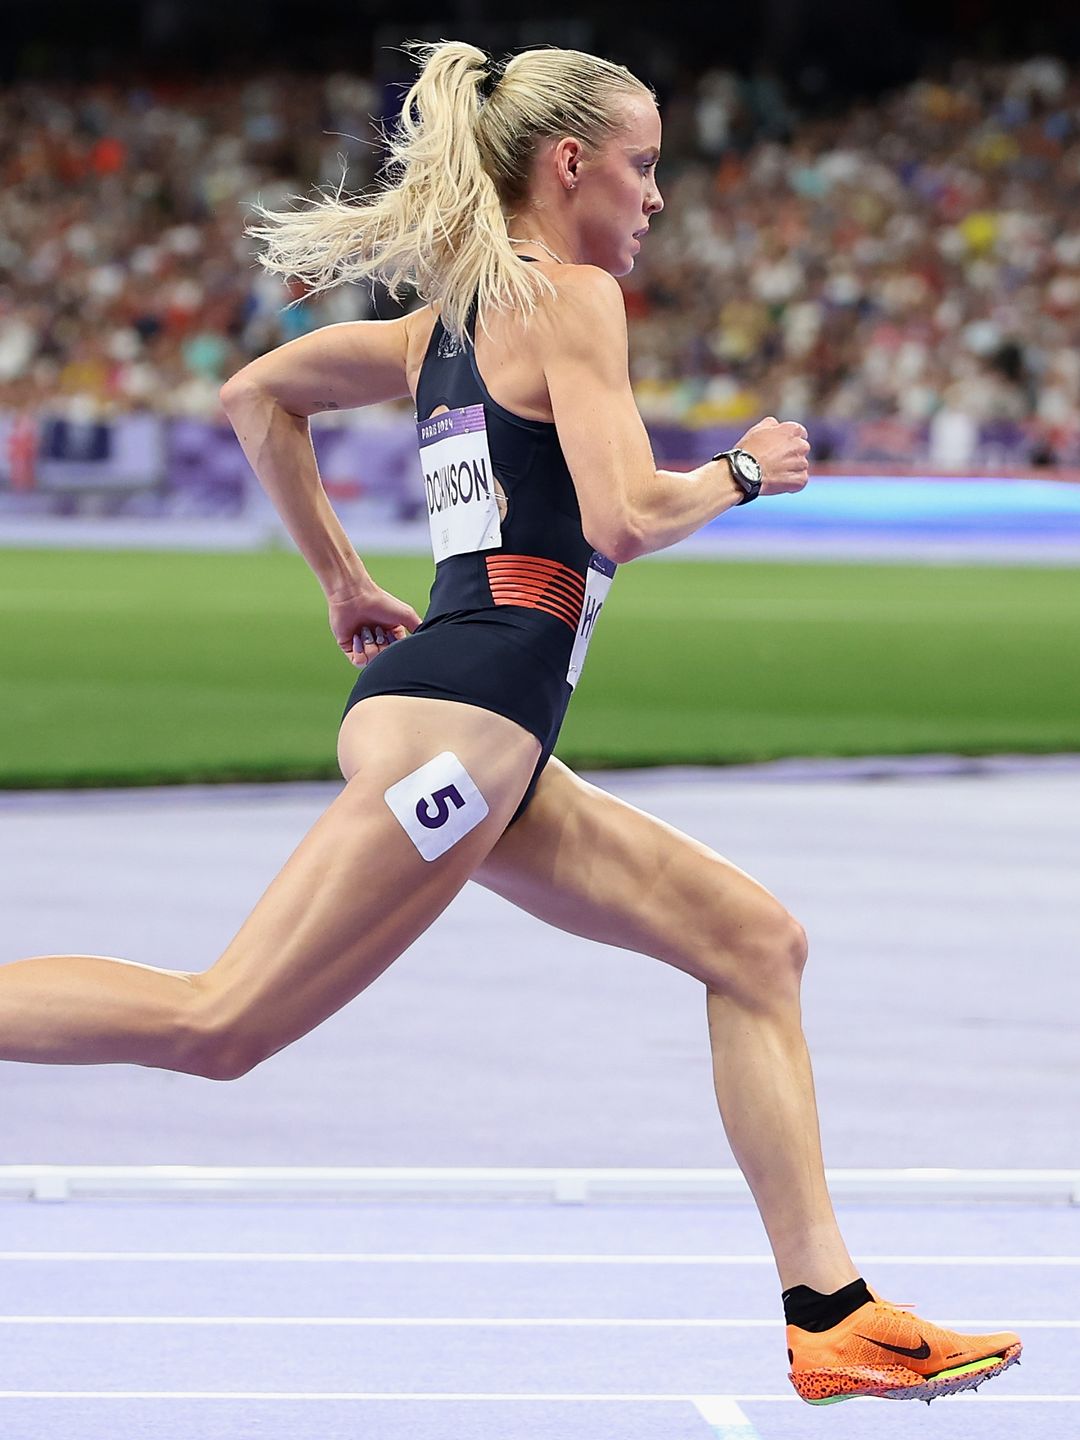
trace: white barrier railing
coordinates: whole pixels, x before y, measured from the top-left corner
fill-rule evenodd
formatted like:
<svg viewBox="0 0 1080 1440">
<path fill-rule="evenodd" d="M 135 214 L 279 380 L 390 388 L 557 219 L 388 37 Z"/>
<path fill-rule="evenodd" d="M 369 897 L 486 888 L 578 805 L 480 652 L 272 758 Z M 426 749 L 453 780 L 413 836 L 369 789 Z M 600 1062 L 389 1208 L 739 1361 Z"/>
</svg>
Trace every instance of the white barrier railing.
<svg viewBox="0 0 1080 1440">
<path fill-rule="evenodd" d="M 0 1165 L 0 1197 L 46 1201 L 92 1198 L 168 1199 L 210 1197 L 257 1200 L 330 1198 L 467 1200 L 520 1198 L 566 1204 L 635 1200 L 662 1201 L 749 1200 L 745 1179 L 737 1169 L 388 1167 L 269 1167 Z M 836 1200 L 868 1199 L 914 1201 L 1022 1200 L 1080 1205 L 1080 1169 L 846 1169 L 827 1170 L 830 1191 Z"/>
</svg>

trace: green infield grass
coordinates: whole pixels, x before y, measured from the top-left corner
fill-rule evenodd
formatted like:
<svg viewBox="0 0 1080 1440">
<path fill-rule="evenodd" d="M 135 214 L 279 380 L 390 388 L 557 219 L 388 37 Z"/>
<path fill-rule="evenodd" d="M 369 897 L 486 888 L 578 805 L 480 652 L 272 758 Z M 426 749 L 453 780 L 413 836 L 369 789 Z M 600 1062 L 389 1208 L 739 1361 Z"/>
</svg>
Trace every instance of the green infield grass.
<svg viewBox="0 0 1080 1440">
<path fill-rule="evenodd" d="M 573 765 L 604 766 L 735 762 L 783 757 L 949 752 L 968 753 L 1080 751 L 1080 573 L 1070 569 L 656 561 L 623 566 L 602 616 L 557 752 Z M 286 551 L 234 554 L 0 550 L 0 786 L 66 786 L 207 780 L 335 777 L 336 726 L 356 674 L 331 637 L 322 593 L 300 557 Z M 376 557 L 370 566 L 377 581 L 423 610 L 431 566 L 421 557 Z"/>
</svg>

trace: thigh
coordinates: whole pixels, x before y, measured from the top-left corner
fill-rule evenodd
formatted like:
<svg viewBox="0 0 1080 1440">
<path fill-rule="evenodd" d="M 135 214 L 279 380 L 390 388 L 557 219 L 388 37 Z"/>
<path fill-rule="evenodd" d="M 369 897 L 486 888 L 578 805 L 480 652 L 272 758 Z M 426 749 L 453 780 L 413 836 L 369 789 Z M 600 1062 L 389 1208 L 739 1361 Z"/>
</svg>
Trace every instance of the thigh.
<svg viewBox="0 0 1080 1440">
<path fill-rule="evenodd" d="M 500 839 L 471 878 L 530 913 L 562 930 L 663 960 L 710 984 L 717 983 L 725 956 L 745 951 L 752 938 L 787 933 L 793 922 L 781 903 L 761 883 L 702 843 L 578 777 L 554 757 L 546 765 L 528 810 Z"/>
<path fill-rule="evenodd" d="M 292 854 L 216 964 L 197 978 L 215 1025 L 224 1036 L 234 1034 L 264 1057 L 307 1032 L 365 988 L 418 936 L 447 905 L 502 833 L 530 778 L 540 746 L 533 737 L 501 716 L 450 702 L 394 696 L 368 698 L 352 708 L 343 729 L 341 753 L 348 776 L 345 787 Z M 425 859 L 384 798 L 386 790 L 447 750 L 457 757 L 483 797 L 488 814 L 437 858 Z M 427 821 L 438 821 L 444 807 L 451 817 L 456 809 L 435 787 L 422 808 Z"/>
</svg>

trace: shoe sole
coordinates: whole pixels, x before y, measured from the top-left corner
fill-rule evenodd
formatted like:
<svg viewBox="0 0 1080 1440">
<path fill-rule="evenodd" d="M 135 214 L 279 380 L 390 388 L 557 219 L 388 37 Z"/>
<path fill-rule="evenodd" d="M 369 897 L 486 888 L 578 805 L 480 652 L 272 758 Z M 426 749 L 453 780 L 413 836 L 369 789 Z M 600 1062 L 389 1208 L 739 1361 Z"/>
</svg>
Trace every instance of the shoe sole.
<svg viewBox="0 0 1080 1440">
<path fill-rule="evenodd" d="M 790 1372 L 789 1378 L 800 1397 L 808 1403 L 818 1405 L 831 1404 L 862 1396 L 900 1400 L 924 1400 L 928 1403 L 935 1398 L 976 1388 L 1019 1361 L 1022 1346 L 1018 1344 L 1007 1349 L 1002 1353 L 912 1381 L 913 1371 L 904 1367 L 853 1367 L 844 1369 L 828 1368 Z"/>
</svg>

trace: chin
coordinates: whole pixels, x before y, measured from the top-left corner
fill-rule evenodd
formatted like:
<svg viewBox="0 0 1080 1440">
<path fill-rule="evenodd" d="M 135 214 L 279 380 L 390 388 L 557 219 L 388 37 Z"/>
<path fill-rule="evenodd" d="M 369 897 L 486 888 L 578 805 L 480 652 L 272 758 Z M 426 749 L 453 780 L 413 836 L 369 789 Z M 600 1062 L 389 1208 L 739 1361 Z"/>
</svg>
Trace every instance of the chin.
<svg viewBox="0 0 1080 1440">
<path fill-rule="evenodd" d="M 614 227 L 607 234 L 599 233 L 590 238 L 593 243 L 587 243 L 581 263 L 592 264 L 617 278 L 630 274 L 634 270 L 635 259 L 641 248 L 641 242 L 632 237 L 627 238 L 625 231 L 615 231 Z"/>
</svg>

